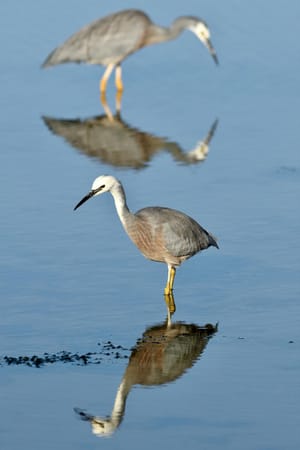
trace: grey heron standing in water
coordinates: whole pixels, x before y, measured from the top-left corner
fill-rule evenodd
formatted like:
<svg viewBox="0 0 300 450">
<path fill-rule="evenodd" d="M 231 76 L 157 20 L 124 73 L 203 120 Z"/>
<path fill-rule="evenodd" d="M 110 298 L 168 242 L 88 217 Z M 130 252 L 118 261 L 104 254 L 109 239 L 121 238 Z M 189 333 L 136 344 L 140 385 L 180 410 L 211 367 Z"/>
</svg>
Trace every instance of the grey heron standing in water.
<svg viewBox="0 0 300 450">
<path fill-rule="evenodd" d="M 173 285 L 177 267 L 183 262 L 197 253 L 211 246 L 219 248 L 215 237 L 207 231 L 193 219 L 182 212 L 173 209 L 157 206 L 144 208 L 133 214 L 128 208 L 124 189 L 120 181 L 112 176 L 103 175 L 96 178 L 93 183 L 90 192 L 80 200 L 73 210 L 75 210 L 92 197 L 99 195 L 106 192 L 110 192 L 114 199 L 116 209 L 121 222 L 127 234 L 145 257 L 154 261 L 167 263 L 168 269 L 168 277 L 164 292 L 166 296 L 172 296 Z"/>
<path fill-rule="evenodd" d="M 210 31 L 206 23 L 197 17 L 191 16 L 183 16 L 178 18 L 168 27 L 164 27 L 154 24 L 148 16 L 142 10 L 128 9 L 101 18 L 87 25 L 67 39 L 64 43 L 52 51 L 44 62 L 42 68 L 69 62 L 99 64 L 107 67 L 100 82 L 100 93 L 105 93 L 108 79 L 115 68 L 115 78 L 116 88 L 120 93 L 123 89 L 121 64 L 129 55 L 146 46 L 175 39 L 186 29 L 192 31 L 208 49 L 215 63 L 218 64 L 218 58 L 210 39 Z"/>
</svg>

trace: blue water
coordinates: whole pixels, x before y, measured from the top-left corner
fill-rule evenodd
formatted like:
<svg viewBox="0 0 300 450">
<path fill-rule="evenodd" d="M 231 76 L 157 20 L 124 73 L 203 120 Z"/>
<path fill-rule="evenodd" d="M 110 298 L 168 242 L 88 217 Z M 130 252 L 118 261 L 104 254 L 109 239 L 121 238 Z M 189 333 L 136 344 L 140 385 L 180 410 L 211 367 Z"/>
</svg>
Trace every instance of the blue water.
<svg viewBox="0 0 300 450">
<path fill-rule="evenodd" d="M 0 450 L 70 448 L 150 448 L 154 446 L 175 449 L 185 446 L 192 449 L 295 450 L 299 448 L 300 334 L 299 277 L 300 167 L 298 130 L 299 124 L 299 59 L 298 18 L 300 10 L 298 2 L 230 2 L 165 1 L 162 6 L 146 2 L 102 4 L 93 0 L 88 3 L 57 1 L 39 3 L 10 1 L 2 5 L 0 17 L 1 49 L 1 129 L 0 225 L 1 245 L 0 356 L 41 355 L 45 352 L 92 352 L 108 341 L 128 349 L 128 356 L 147 328 L 163 323 L 167 315 L 163 294 L 167 273 L 166 267 L 143 258 L 124 233 L 109 195 L 95 198 L 73 213 L 73 207 L 89 190 L 94 177 L 107 173 L 122 179 L 132 211 L 153 204 L 184 210 L 219 238 L 220 250 L 210 249 L 184 263 L 176 275 L 174 295 L 177 308 L 172 321 L 201 326 L 218 323 L 218 330 L 190 364 L 184 352 L 181 358 L 188 365 L 178 378 L 146 387 L 140 379 L 129 392 L 122 421 L 108 440 L 95 436 L 89 423 L 80 421 L 72 409 L 77 406 L 93 416 L 110 416 L 117 391 L 132 360 L 104 355 L 101 365 L 52 364 L 38 368 L 0 365 Z M 124 87 L 121 118 L 109 124 L 99 101 L 98 84 L 102 67 L 67 65 L 41 71 L 40 65 L 51 50 L 76 30 L 93 19 L 128 6 L 146 10 L 157 23 L 168 24 L 181 13 L 202 16 L 210 26 L 221 66 L 216 67 L 204 47 L 188 32 L 173 42 L 147 48 L 130 57 L 123 65 Z M 88 152 L 81 141 L 72 141 L 79 129 L 72 129 L 68 135 L 47 128 L 45 117 L 66 123 L 95 125 L 95 141 L 89 141 Z M 195 162 L 187 157 L 206 136 L 215 120 L 219 121 L 205 159 Z M 174 356 L 179 357 L 178 337 L 164 350 L 161 367 L 167 374 Z M 113 79 L 108 86 L 107 97 L 113 116 L 115 112 Z"/>
</svg>

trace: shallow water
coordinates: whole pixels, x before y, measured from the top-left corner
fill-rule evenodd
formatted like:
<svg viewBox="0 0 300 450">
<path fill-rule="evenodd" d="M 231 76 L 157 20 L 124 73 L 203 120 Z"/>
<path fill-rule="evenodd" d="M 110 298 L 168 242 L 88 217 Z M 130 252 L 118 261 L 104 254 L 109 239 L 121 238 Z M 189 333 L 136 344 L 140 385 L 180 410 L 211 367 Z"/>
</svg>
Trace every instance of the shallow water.
<svg viewBox="0 0 300 450">
<path fill-rule="evenodd" d="M 109 122 L 99 101 L 98 82 L 103 68 L 68 65 L 42 71 L 39 66 L 51 50 L 82 25 L 101 15 L 124 8 L 124 1 L 105 6 L 90 0 L 89 6 L 74 0 L 71 12 L 67 1 L 39 3 L 28 1 L 25 6 L 13 1 L 3 5 L 0 17 L 1 72 L 1 234 L 0 397 L 1 401 L 0 440 L 3 450 L 51 448 L 150 448 L 163 442 L 165 448 L 244 449 L 298 449 L 300 444 L 299 427 L 300 328 L 299 283 L 299 217 L 300 170 L 298 129 L 299 115 L 299 42 L 297 34 L 300 7 L 296 1 L 271 3 L 255 1 L 250 4 L 188 1 L 183 7 L 180 1 L 165 1 L 163 7 L 144 1 L 132 5 L 147 10 L 154 20 L 164 25 L 180 14 L 195 14 L 207 19 L 221 64 L 216 68 L 206 50 L 189 32 L 165 45 L 149 47 L 130 57 L 124 64 L 124 91 L 121 116 L 116 115 L 113 80 L 109 83 L 107 99 L 115 120 Z M 131 209 L 158 204 L 186 211 L 219 238 L 220 250 L 210 249 L 186 262 L 177 272 L 174 293 L 177 310 L 173 317 L 173 335 L 165 322 L 167 313 L 163 295 L 167 267 L 143 259 L 123 232 L 109 195 L 95 199 L 73 213 L 73 206 L 87 193 L 94 178 L 107 172 L 122 179 Z M 102 439 L 92 433 L 94 417 L 110 415 L 124 378 L 131 383 L 126 404 L 109 439 Z M 72 361 L 45 363 L 38 368 L 20 364 L 7 365 L 3 357 L 44 357 L 44 353 L 57 354 L 64 351 L 78 356 L 100 351 L 98 364 L 92 355 L 85 365 Z M 141 363 L 136 357 L 151 329 L 150 350 Z M 198 329 L 218 323 L 218 328 L 210 338 L 199 336 Z M 165 375 L 147 383 L 139 371 Z M 203 144 L 216 120 L 219 120 L 207 148 Z M 83 410 L 91 421 L 82 422 L 73 409 Z"/>
</svg>

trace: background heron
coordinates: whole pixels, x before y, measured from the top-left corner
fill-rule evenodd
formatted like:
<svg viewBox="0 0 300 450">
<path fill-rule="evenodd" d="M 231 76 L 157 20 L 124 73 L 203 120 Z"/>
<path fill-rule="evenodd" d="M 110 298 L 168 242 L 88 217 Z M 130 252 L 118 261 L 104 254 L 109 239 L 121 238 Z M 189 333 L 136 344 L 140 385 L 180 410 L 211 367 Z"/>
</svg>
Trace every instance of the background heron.
<svg viewBox="0 0 300 450">
<path fill-rule="evenodd" d="M 168 274 L 167 283 L 164 291 L 166 296 L 172 295 L 173 285 L 177 267 L 184 261 L 200 251 L 212 246 L 219 248 L 216 239 L 193 219 L 182 212 L 173 209 L 162 207 L 149 207 L 142 209 L 135 213 L 130 212 L 126 202 L 125 192 L 121 183 L 114 177 L 105 175 L 96 178 L 93 183 L 90 192 L 75 206 L 74 211 L 89 199 L 105 192 L 111 192 L 114 199 L 117 212 L 121 222 L 128 235 L 145 257 L 151 260 L 166 263 L 168 267 Z"/>
<path fill-rule="evenodd" d="M 186 29 L 192 31 L 202 42 L 208 49 L 216 64 L 218 64 L 217 56 L 214 48 L 210 40 L 210 32 L 206 23 L 202 20 L 193 16 L 185 16 L 177 18 L 169 28 L 159 26 L 154 24 L 151 20 L 144 12 L 138 10 L 130 9 L 112 14 L 91 23 L 74 34 L 61 45 L 51 52 L 41 67 L 47 67 L 63 63 L 71 62 L 95 64 L 100 64 L 107 67 L 100 83 L 100 90 L 103 94 L 106 90 L 107 81 L 115 68 L 115 77 L 116 87 L 119 92 L 123 90 L 121 66 L 123 60 L 136 51 L 145 46 L 174 39 Z"/>
</svg>

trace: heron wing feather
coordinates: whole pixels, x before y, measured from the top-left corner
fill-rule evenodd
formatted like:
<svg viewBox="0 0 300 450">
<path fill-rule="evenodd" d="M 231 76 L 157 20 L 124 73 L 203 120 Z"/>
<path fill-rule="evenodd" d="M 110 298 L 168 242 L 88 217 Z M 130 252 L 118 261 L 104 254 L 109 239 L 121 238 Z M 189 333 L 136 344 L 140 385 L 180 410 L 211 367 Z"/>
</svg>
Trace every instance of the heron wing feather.
<svg viewBox="0 0 300 450">
<path fill-rule="evenodd" d="M 148 26 L 152 23 L 148 16 L 142 12 L 137 10 L 125 10 L 99 19 L 87 25 L 74 34 L 61 45 L 54 50 L 48 57 L 43 66 L 53 65 L 68 62 L 85 62 L 93 64 L 101 64 L 106 65 L 119 63 L 127 56 L 144 45 L 143 41 L 147 31 Z"/>
<path fill-rule="evenodd" d="M 189 257 L 201 250 L 206 248 L 212 244 L 210 234 L 193 219 L 185 214 L 179 211 L 167 208 L 159 207 L 152 207 L 148 208 L 144 208 L 136 213 L 137 216 L 147 220 L 151 227 L 153 233 L 161 232 L 163 239 L 165 249 L 174 256 L 179 257 Z"/>
</svg>

